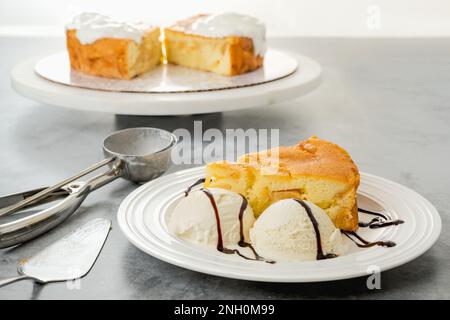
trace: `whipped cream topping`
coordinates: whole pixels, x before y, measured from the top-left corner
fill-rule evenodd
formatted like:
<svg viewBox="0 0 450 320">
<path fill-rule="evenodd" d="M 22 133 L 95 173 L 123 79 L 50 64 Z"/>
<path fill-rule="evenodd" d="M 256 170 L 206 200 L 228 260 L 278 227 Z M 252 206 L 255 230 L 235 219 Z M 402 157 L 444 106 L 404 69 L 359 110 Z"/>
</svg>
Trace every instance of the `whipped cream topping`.
<svg viewBox="0 0 450 320">
<path fill-rule="evenodd" d="M 195 34 L 211 37 L 219 38 L 229 36 L 239 36 L 252 38 L 255 51 L 255 54 L 262 56 L 264 55 L 266 49 L 265 36 L 266 31 L 265 24 L 253 17 L 236 13 L 228 12 L 226 13 L 207 15 L 196 20 L 192 25 L 189 32 Z"/>
<path fill-rule="evenodd" d="M 74 17 L 72 22 L 66 25 L 66 29 L 73 29 L 77 30 L 77 36 L 81 44 L 90 44 L 101 38 L 110 38 L 129 39 L 133 40 L 137 43 L 141 43 L 143 33 L 151 26 L 141 23 L 135 24 L 117 21 L 107 16 L 95 13 L 85 12 Z"/>
</svg>

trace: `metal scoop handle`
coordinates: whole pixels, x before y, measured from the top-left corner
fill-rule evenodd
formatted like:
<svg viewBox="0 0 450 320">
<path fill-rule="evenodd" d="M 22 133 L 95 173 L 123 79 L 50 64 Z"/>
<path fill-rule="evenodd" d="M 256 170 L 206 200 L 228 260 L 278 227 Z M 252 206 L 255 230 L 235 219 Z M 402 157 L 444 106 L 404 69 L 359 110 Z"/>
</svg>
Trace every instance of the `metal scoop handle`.
<svg viewBox="0 0 450 320">
<path fill-rule="evenodd" d="M 25 217 L 6 223 L 0 225 L 0 248 L 4 248 L 16 245 L 35 238 L 53 228 L 66 219 L 76 211 L 89 193 L 120 177 L 123 173 L 123 160 L 107 159 L 90 168 L 89 172 L 82 174 L 84 175 L 116 160 L 113 166 L 107 171 L 96 176 L 85 182 L 73 182 L 73 177 L 65 180 L 67 186 L 64 185 L 57 188 L 61 183 L 49 188 L 43 190 L 21 201 L 16 205 L 8 206 L 4 212 L 11 213 L 32 204 L 40 204 L 40 200 L 45 200 L 61 187 L 68 191 L 68 196 L 63 200 L 53 206 Z M 75 176 L 80 176 L 81 173 Z M 32 201 L 27 199 L 33 199 Z"/>
<path fill-rule="evenodd" d="M 25 198 L 25 199 L 10 206 L 6 208 L 0 209 L 0 217 L 11 214 L 21 209 L 41 200 L 53 192 L 89 173 L 96 170 L 101 167 L 105 165 L 110 163 L 116 159 L 110 158 L 102 161 L 82 171 L 71 177 L 64 180 L 33 195 Z"/>
</svg>

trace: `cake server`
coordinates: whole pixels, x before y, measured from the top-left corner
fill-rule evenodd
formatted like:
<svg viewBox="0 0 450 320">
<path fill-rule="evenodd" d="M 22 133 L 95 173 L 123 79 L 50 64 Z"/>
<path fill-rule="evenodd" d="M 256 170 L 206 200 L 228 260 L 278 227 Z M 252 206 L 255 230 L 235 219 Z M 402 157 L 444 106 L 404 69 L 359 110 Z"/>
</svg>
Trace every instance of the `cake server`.
<svg viewBox="0 0 450 320">
<path fill-rule="evenodd" d="M 115 132 L 104 139 L 103 144 L 103 152 L 106 159 L 90 167 L 67 179 L 48 188 L 43 188 L 7 196 L 0 198 L 0 217 L 13 214 L 21 210 L 47 202 L 64 198 L 56 204 L 46 209 L 26 215 L 17 213 L 13 220 L 0 224 L 0 248 L 10 247 L 35 238 L 59 224 L 75 212 L 89 193 L 120 177 L 139 183 L 145 182 L 160 176 L 166 171 L 170 163 L 171 150 L 177 144 L 177 138 L 171 133 L 162 129 L 144 128 L 131 128 Z M 76 180 L 106 165 L 110 166 L 108 170 L 84 182 Z"/>
<path fill-rule="evenodd" d="M 98 256 L 106 240 L 111 227 L 111 221 L 106 219 L 94 219 L 59 240 L 30 258 L 22 260 L 19 264 L 18 269 L 20 276 L 8 279 L 0 280 L 0 287 L 15 282 L 28 279 L 41 283 L 72 280 L 80 278 L 87 274 L 92 267 Z"/>
</svg>

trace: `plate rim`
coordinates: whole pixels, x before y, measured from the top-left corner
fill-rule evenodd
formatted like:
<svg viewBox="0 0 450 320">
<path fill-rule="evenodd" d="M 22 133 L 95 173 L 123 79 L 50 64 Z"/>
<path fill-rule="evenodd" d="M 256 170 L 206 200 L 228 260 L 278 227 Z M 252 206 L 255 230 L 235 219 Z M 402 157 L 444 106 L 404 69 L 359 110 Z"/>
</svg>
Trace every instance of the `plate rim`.
<svg viewBox="0 0 450 320">
<path fill-rule="evenodd" d="M 299 283 L 320 282 L 341 280 L 371 275 L 365 271 L 355 272 L 348 272 L 339 276 L 334 275 L 324 276 L 317 278 L 312 277 L 299 279 L 293 279 L 289 277 L 284 278 L 279 276 L 275 278 L 248 274 L 242 275 L 233 271 L 232 273 L 219 269 L 207 268 L 182 262 L 176 259 L 168 257 L 148 248 L 137 240 L 135 234 L 127 227 L 126 217 L 127 213 L 125 209 L 129 202 L 151 184 L 158 180 L 163 178 L 172 179 L 182 175 L 203 171 L 204 166 L 191 168 L 177 171 L 146 183 L 133 191 L 122 200 L 117 212 L 117 219 L 120 229 L 128 240 L 141 251 L 163 261 L 182 268 L 202 273 L 226 278 L 243 280 L 261 282 L 288 283 Z M 392 263 L 387 266 L 380 267 L 380 272 L 386 271 L 407 263 L 419 257 L 430 249 L 436 242 L 439 238 L 442 228 L 442 222 L 439 213 L 429 200 L 413 190 L 397 182 L 368 173 L 360 172 L 362 178 L 365 176 L 373 179 L 380 180 L 386 183 L 392 184 L 412 194 L 422 201 L 426 205 L 433 217 L 433 226 L 431 231 L 427 238 L 427 244 L 412 254 L 405 258 L 397 259 Z"/>
</svg>

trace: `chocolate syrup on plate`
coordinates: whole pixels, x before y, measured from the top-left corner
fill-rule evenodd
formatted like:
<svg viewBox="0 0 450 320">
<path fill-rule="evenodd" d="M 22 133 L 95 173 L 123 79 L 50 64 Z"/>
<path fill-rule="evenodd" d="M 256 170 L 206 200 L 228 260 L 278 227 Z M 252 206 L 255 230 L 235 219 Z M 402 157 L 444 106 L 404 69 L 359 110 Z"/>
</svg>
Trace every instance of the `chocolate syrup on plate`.
<svg viewBox="0 0 450 320">
<path fill-rule="evenodd" d="M 311 209 L 308 205 L 307 203 L 302 200 L 298 199 L 292 199 L 301 205 L 305 210 L 313 226 L 315 232 L 317 247 L 317 251 L 316 258 L 317 260 L 321 260 L 333 258 L 337 257 L 337 255 L 333 254 L 325 254 L 324 255 L 321 241 L 321 237 L 319 228 L 318 223 L 313 214 Z"/>
<path fill-rule="evenodd" d="M 255 258 L 248 257 L 242 254 L 239 250 L 235 249 L 231 249 L 224 247 L 222 234 L 220 217 L 217 205 L 213 195 L 209 190 L 203 188 L 199 190 L 201 190 L 209 199 L 214 211 L 215 215 L 217 229 L 218 235 L 217 250 L 223 253 L 228 254 L 236 254 L 243 258 L 247 260 L 262 261 L 269 263 L 275 263 L 274 261 L 270 261 L 266 260 L 257 254 L 256 251 L 251 244 L 244 242 L 243 225 L 243 215 L 248 205 L 247 201 L 243 196 L 243 201 L 240 210 L 239 214 L 240 228 L 240 240 L 238 245 L 242 247 L 249 247 L 255 255 Z"/>
<path fill-rule="evenodd" d="M 385 220 L 389 220 L 391 218 L 381 213 L 372 211 L 366 209 L 358 208 L 358 211 L 361 212 L 372 215 L 376 216 Z"/>
<path fill-rule="evenodd" d="M 382 228 L 385 227 L 398 225 L 404 223 L 404 221 L 399 219 L 395 220 L 391 220 L 391 218 L 381 213 L 377 212 L 370 211 L 365 209 L 358 208 L 358 212 L 362 212 L 367 214 L 377 216 L 368 222 L 359 222 L 359 227 L 368 227 L 372 229 Z"/>
<path fill-rule="evenodd" d="M 391 218 L 383 213 L 371 211 L 366 209 L 358 208 L 358 211 L 371 215 L 376 217 L 368 222 L 359 222 L 359 227 L 368 227 L 372 229 L 383 228 L 383 227 L 394 226 L 405 223 L 404 221 L 399 219 L 395 220 L 391 220 Z M 346 231 L 342 230 L 342 232 L 360 248 L 367 248 L 375 246 L 393 247 L 397 244 L 392 241 L 380 241 L 370 242 L 364 239 L 355 232 Z"/>
<path fill-rule="evenodd" d="M 391 247 L 395 247 L 396 243 L 392 241 L 380 241 L 370 242 L 364 239 L 356 233 L 354 232 L 348 231 L 344 231 L 342 230 L 343 233 L 359 247 L 362 248 L 367 248 L 375 246 Z M 361 242 L 356 241 L 352 236 L 358 240 Z"/>
<path fill-rule="evenodd" d="M 396 220 L 388 221 L 384 221 L 379 218 L 375 218 L 367 222 L 359 222 L 359 227 L 365 228 L 363 227 L 368 227 L 371 229 L 384 228 L 382 227 L 395 226 L 401 224 L 405 223 L 404 222 L 403 220 Z"/>
</svg>

